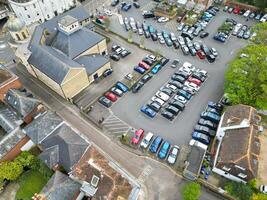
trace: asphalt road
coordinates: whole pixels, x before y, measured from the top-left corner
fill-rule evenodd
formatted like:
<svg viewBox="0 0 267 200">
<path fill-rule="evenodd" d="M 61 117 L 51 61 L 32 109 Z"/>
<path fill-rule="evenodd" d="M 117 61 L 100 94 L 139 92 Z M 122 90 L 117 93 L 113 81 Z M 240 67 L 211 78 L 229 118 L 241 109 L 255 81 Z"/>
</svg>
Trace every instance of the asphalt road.
<svg viewBox="0 0 267 200">
<path fill-rule="evenodd" d="M 176 50 L 152 41 L 151 39 L 146 39 L 144 45 L 148 48 L 155 50 L 158 50 L 165 56 L 172 59 L 178 58 L 182 63 L 188 61 L 198 68 L 203 69 L 208 71 L 209 75 L 208 79 L 197 94 L 193 98 L 189 103 L 184 111 L 172 123 L 160 116 L 158 116 L 152 120 L 139 112 L 140 107 L 145 104 L 168 79 L 174 70 L 167 66 L 147 84 L 142 89 L 138 94 L 129 93 L 111 108 L 115 115 L 122 119 L 127 123 L 136 128 L 142 128 L 146 131 L 150 131 L 165 138 L 175 144 L 181 145 L 189 141 L 194 126 L 199 119 L 199 115 L 206 105 L 209 100 L 218 101 L 223 94 L 224 74 L 227 68 L 228 62 L 234 58 L 239 50 L 247 44 L 247 41 L 231 36 L 229 40 L 224 44 L 215 41 L 211 38 L 215 33 L 217 29 L 224 21 L 228 17 L 234 18 L 241 23 L 251 25 L 253 21 L 246 22 L 242 16 L 238 16 L 221 11 L 211 22 L 206 29 L 210 33 L 209 37 L 201 41 L 200 38 L 196 38 L 197 41 L 203 42 L 211 47 L 215 47 L 219 53 L 219 56 L 215 63 L 210 64 L 206 61 L 201 61 L 198 57 L 184 56 L 180 49 Z M 122 26 L 118 25 L 118 20 L 113 19 L 109 28 L 127 38 L 128 34 Z M 128 12 L 122 14 L 128 17 L 130 16 L 140 18 L 141 15 L 135 12 L 134 7 Z M 133 34 L 134 41 L 139 42 L 140 40 L 139 35 Z M 152 20 L 146 22 L 149 23 L 157 23 Z M 164 29 L 168 30 L 165 26 Z M 161 26 L 158 23 L 157 26 Z"/>
</svg>

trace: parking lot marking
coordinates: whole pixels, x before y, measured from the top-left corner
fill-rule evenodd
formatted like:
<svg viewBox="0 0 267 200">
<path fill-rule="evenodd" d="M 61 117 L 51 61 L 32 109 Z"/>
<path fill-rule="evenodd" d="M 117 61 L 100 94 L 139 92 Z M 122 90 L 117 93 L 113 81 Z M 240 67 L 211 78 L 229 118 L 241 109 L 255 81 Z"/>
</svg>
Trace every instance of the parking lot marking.
<svg viewBox="0 0 267 200">
<path fill-rule="evenodd" d="M 125 133 L 129 131 L 130 127 L 130 126 L 121 120 L 117 117 L 115 115 L 111 114 L 105 119 L 103 123 L 102 123 L 105 129 L 111 134 L 116 135 L 120 135 Z"/>
<path fill-rule="evenodd" d="M 141 183 L 145 182 L 145 181 L 150 174 L 152 173 L 153 169 L 150 165 L 147 165 L 139 176 L 138 179 Z"/>
<path fill-rule="evenodd" d="M 176 31 L 177 23 L 173 20 L 168 22 L 164 25 L 164 27 L 169 29 L 173 32 L 175 33 Z"/>
</svg>

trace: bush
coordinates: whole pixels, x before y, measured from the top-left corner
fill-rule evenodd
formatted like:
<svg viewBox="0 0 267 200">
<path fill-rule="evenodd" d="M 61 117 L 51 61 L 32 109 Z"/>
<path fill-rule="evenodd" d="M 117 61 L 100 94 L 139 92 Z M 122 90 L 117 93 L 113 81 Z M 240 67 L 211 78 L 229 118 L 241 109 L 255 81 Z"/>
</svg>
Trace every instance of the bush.
<svg viewBox="0 0 267 200">
<path fill-rule="evenodd" d="M 201 189 L 200 184 L 192 182 L 194 183 L 190 183 L 186 185 L 182 188 L 182 192 L 183 198 L 185 200 L 198 200 L 201 194 Z"/>
<path fill-rule="evenodd" d="M 5 161 L 0 164 L 0 182 L 2 182 L 6 180 L 13 181 L 17 179 L 22 173 L 23 171 L 23 167 L 20 162 L 16 161 Z"/>
<path fill-rule="evenodd" d="M 249 185 L 243 184 L 245 183 L 240 183 L 232 181 L 230 182 L 228 182 L 225 187 L 226 191 L 231 195 L 235 197 L 239 200 L 251 200 L 253 192 Z"/>
</svg>

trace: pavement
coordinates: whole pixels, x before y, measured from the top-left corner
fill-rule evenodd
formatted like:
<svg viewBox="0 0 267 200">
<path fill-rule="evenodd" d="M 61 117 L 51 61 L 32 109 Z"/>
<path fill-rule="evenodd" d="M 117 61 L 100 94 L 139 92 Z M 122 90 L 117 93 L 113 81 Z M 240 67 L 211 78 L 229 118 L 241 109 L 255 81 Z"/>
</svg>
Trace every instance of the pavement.
<svg viewBox="0 0 267 200">
<path fill-rule="evenodd" d="M 57 112 L 67 123 L 84 135 L 111 159 L 122 167 L 142 185 L 142 196 L 138 199 L 155 200 L 159 199 L 162 200 L 173 200 L 182 199 L 180 189 L 188 182 L 180 176 L 176 174 L 168 167 L 152 159 L 135 155 L 125 150 L 113 142 L 100 131 L 93 126 L 93 125 L 83 118 L 76 106 L 71 105 L 54 92 L 50 90 L 47 86 L 27 73 L 23 66 L 17 66 L 20 68 L 15 68 L 13 64 L 8 67 L 21 78 L 20 79 L 24 86 L 34 93 L 38 97 L 52 110 Z M 215 200 L 219 199 L 218 197 L 203 188 L 200 200 Z"/>
</svg>

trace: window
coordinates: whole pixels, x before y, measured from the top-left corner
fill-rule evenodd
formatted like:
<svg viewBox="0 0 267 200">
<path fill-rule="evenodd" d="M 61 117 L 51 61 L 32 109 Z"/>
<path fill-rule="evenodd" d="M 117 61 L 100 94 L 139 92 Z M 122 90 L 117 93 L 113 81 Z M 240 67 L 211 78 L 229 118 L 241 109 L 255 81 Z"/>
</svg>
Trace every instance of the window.
<svg viewBox="0 0 267 200">
<path fill-rule="evenodd" d="M 50 17 L 48 13 L 47 16 L 48 20 Z"/>
<path fill-rule="evenodd" d="M 21 40 L 19 35 L 17 34 L 16 33 L 17 40 L 21 41 L 19 40 Z"/>
<path fill-rule="evenodd" d="M 27 38 L 25 33 L 23 32 L 22 31 L 22 35 L 25 40 Z"/>
<path fill-rule="evenodd" d="M 235 165 L 235 167 L 244 171 L 246 170 L 246 169 L 238 165 Z"/>
<path fill-rule="evenodd" d="M 17 105 L 17 101 L 14 101 L 14 105 Z"/>
<path fill-rule="evenodd" d="M 226 166 L 222 166 L 224 167 L 222 169 L 226 171 L 230 171 L 232 169 Z"/>
<path fill-rule="evenodd" d="M 37 16 L 39 16 L 39 13 L 37 13 Z"/>
<path fill-rule="evenodd" d="M 27 9 L 25 6 L 24 8 L 25 12 Z"/>
<path fill-rule="evenodd" d="M 246 178 L 248 176 L 246 174 L 240 173 L 237 175 L 242 178 Z"/>
</svg>

